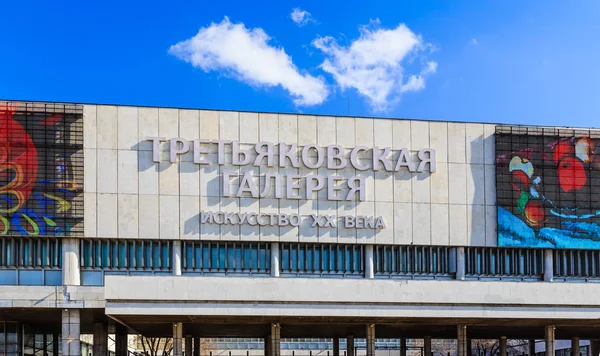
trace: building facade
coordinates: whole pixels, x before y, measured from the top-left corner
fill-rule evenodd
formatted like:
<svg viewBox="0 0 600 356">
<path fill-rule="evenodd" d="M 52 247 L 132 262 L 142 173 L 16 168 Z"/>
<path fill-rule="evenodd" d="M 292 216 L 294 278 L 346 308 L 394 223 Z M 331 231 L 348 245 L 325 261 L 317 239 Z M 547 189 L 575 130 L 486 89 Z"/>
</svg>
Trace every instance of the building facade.
<svg viewBox="0 0 600 356">
<path fill-rule="evenodd" d="M 5 102 L 0 104 L 0 304 L 0 354 L 81 355 L 81 334 L 93 334 L 93 355 L 108 355 L 108 334 L 115 335 L 115 355 L 127 355 L 127 334 L 139 334 L 151 337 L 173 337 L 173 355 L 200 354 L 199 338 L 261 339 L 265 355 L 282 355 L 282 340 L 330 338 L 334 355 L 356 353 L 356 345 L 364 345 L 364 354 L 373 356 L 380 340 L 399 340 L 401 352 L 407 352 L 406 339 L 418 339 L 423 354 L 432 354 L 431 339 L 457 340 L 449 353 L 464 356 L 471 352 L 470 339 L 500 339 L 499 353 L 505 356 L 509 339 L 544 340 L 547 355 L 553 354 L 555 339 L 571 340 L 574 354 L 581 340 L 589 340 L 590 354 L 599 354 L 600 304 L 595 298 L 600 274 L 600 130 L 393 119 L 341 117 L 80 104 Z"/>
</svg>

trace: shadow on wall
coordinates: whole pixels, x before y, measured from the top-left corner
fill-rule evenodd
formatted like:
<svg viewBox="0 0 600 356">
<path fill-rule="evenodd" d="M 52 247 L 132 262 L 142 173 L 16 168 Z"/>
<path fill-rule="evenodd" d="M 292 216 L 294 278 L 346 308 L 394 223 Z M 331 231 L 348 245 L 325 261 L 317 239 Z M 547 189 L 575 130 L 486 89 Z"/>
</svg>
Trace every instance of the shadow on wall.
<svg viewBox="0 0 600 356">
<path fill-rule="evenodd" d="M 486 138 L 482 135 L 474 139 L 470 144 L 471 152 L 482 152 L 482 163 L 473 164 L 469 163 L 469 168 L 473 184 L 473 200 L 467 204 L 471 204 L 469 213 L 471 225 L 468 238 L 469 245 L 486 246 L 486 222 L 487 224 L 485 207 L 486 203 L 485 198 L 485 185 L 486 181 L 485 176 L 485 147 L 491 144 L 494 148 L 494 136 L 490 136 Z"/>
</svg>

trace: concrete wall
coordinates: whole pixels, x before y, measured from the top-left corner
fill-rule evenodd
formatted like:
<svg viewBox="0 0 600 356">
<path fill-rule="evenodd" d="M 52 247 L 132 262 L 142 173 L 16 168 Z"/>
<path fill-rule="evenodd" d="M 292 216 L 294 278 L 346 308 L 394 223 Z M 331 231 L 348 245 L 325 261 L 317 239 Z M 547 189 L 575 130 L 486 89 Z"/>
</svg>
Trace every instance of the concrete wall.
<svg viewBox="0 0 600 356">
<path fill-rule="evenodd" d="M 530 283 L 516 282 L 456 281 L 336 279 L 210 277 L 211 278 L 140 276 L 107 276 L 105 285 L 106 313 L 118 315 L 131 314 L 160 315 L 261 316 L 351 317 L 372 318 L 402 317 L 463 318 L 572 319 L 600 319 L 600 304 L 595 296 L 598 286 L 593 283 Z"/>
<path fill-rule="evenodd" d="M 0 308 L 100 308 L 104 308 L 105 304 L 104 293 L 104 287 L 76 286 L 7 286 L 5 285 L 1 287 L 0 300 Z"/>
<path fill-rule="evenodd" d="M 86 105 L 84 109 L 85 153 L 85 235 L 89 237 L 112 238 L 242 240 L 437 245 L 497 246 L 496 225 L 494 152 L 494 125 L 343 117 L 330 117 L 128 107 Z M 231 164 L 202 166 L 193 163 L 191 153 L 181 156 L 178 163 L 152 163 L 151 142 L 145 139 L 152 136 L 237 140 L 242 144 L 253 144 L 262 141 L 326 145 L 336 143 L 350 149 L 357 145 L 387 147 L 397 150 L 405 147 L 414 150 L 427 147 L 437 150 L 437 173 L 428 173 L 355 171 L 349 168 L 338 171 L 339 175 L 365 175 L 367 184 L 366 201 L 360 202 L 327 201 L 323 198 L 308 200 L 225 198 L 220 197 L 220 176 L 223 171 L 241 170 Z M 220 210 L 230 212 L 250 212 L 314 214 L 383 216 L 388 227 L 379 231 L 338 228 L 313 228 L 304 224 L 298 227 L 200 225 L 199 210 Z M 279 170 L 283 175 L 289 168 L 253 168 L 258 175 Z M 300 168 L 292 170 L 303 175 L 307 170 Z M 216 154 L 209 159 L 216 161 Z"/>
</svg>

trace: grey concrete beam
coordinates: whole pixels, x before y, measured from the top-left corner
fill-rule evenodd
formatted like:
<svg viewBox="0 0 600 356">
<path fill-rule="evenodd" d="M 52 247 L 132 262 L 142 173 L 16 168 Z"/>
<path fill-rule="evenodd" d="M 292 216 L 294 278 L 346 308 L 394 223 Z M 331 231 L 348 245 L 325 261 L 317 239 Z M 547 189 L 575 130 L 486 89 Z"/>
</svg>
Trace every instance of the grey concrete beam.
<svg viewBox="0 0 600 356">
<path fill-rule="evenodd" d="M 469 281 L 459 282 L 448 280 L 406 280 L 303 278 L 276 278 L 226 277 L 199 278 L 191 276 L 122 276 L 110 275 L 105 277 L 106 313 L 110 315 L 142 315 L 255 316 L 274 315 L 283 316 L 358 317 L 368 315 L 373 318 L 412 317 L 416 315 L 423 318 L 496 318 L 547 319 L 550 314 L 554 320 L 600 320 L 600 301 L 595 297 L 597 285 L 593 283 L 540 283 Z M 253 307 L 257 302 L 261 302 L 261 308 Z M 402 301 L 398 300 L 398 295 L 402 295 Z"/>
</svg>

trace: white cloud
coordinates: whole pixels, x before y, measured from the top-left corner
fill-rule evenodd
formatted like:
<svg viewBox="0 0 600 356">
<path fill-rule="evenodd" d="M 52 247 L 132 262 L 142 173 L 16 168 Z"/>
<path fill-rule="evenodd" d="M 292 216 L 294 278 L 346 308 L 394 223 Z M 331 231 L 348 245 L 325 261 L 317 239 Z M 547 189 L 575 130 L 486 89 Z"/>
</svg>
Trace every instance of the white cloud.
<svg viewBox="0 0 600 356">
<path fill-rule="evenodd" d="M 425 78 L 428 74 L 432 74 L 436 72 L 437 68 L 437 63 L 433 61 L 429 61 L 425 67 L 421 71 L 418 75 L 410 75 L 407 82 L 401 86 L 400 90 L 402 93 L 407 92 L 413 91 L 417 91 L 421 90 L 425 88 Z"/>
<path fill-rule="evenodd" d="M 290 17 L 298 26 L 302 27 L 310 22 L 315 22 L 310 12 L 303 10 L 299 8 L 294 8 L 291 14 L 290 13 Z"/>
<path fill-rule="evenodd" d="M 476 38 L 472 38 L 470 41 L 471 44 L 473 45 L 477 45 L 478 43 L 478 42 Z"/>
<path fill-rule="evenodd" d="M 371 22 L 370 26 L 360 26 L 360 37 L 346 47 L 339 45 L 333 37 L 323 37 L 315 39 L 311 44 L 323 52 L 326 58 L 321 64 L 321 68 L 332 75 L 336 82 L 342 89 L 355 88 L 359 93 L 367 98 L 372 108 L 377 111 L 383 111 L 399 101 L 402 93 L 419 91 L 425 88 L 425 78 L 437 71 L 437 62 L 423 60 L 425 53 L 431 46 L 423 42 L 422 38 L 416 35 L 406 26 L 402 23 L 393 29 L 378 29 L 379 20 Z M 418 74 L 408 75 L 405 81 L 405 65 L 410 63 L 416 58 L 423 64 Z"/>
<path fill-rule="evenodd" d="M 284 49 L 269 45 L 270 38 L 262 28 L 247 29 L 243 23 L 232 23 L 226 16 L 220 23 L 213 23 L 209 26 L 201 28 L 196 35 L 170 47 L 169 53 L 207 72 L 212 71 L 219 71 L 249 85 L 270 87 L 280 86 L 289 92 L 295 104 L 301 106 L 307 106 L 321 104 L 328 97 L 328 90 L 323 79 L 298 70 L 292 61 L 291 57 L 285 53 Z"/>
</svg>

